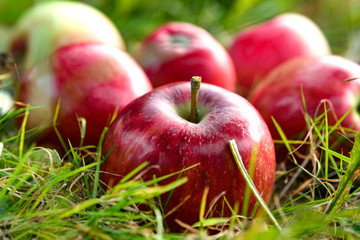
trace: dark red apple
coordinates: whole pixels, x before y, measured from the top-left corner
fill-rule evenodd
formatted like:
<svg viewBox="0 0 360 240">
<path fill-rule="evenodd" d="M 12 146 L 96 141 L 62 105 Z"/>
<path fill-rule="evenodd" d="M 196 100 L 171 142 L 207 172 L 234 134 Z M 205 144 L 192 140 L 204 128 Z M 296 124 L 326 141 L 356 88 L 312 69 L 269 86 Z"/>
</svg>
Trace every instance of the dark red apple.
<svg viewBox="0 0 360 240">
<path fill-rule="evenodd" d="M 237 92 L 243 96 L 247 97 L 248 95 L 262 78 L 278 65 L 290 59 L 301 56 L 313 56 L 326 55 L 330 54 L 329 45 L 324 35 L 315 23 L 305 16 L 293 13 L 286 13 L 278 16 L 265 23 L 258 25 L 239 33 L 234 39 L 229 48 L 229 53 L 234 63 L 237 74 Z"/>
<path fill-rule="evenodd" d="M 274 139 L 279 139 L 279 134 L 273 123 L 272 117 L 277 121 L 285 134 L 289 138 L 293 138 L 307 129 L 304 115 L 305 111 L 313 118 L 323 113 L 324 107 L 323 103 L 326 102 L 328 112 L 328 125 L 333 125 L 350 110 L 354 109 L 341 123 L 342 127 L 348 128 L 356 130 L 360 130 L 359 102 L 360 80 L 344 81 L 348 79 L 360 77 L 360 66 L 356 63 L 340 56 L 328 55 L 330 56 L 310 57 L 301 57 L 288 61 L 274 69 L 255 89 L 249 100 L 259 111 L 268 125 L 271 133 Z M 303 96 L 305 100 L 306 111 L 304 107 Z"/>
<path fill-rule="evenodd" d="M 101 178 L 105 184 L 113 186 L 124 176 L 142 163 L 148 161 L 151 167 L 142 177 L 146 180 L 152 179 L 154 175 L 158 177 L 173 173 L 194 165 L 199 165 L 185 172 L 180 176 L 185 177 L 189 180 L 174 191 L 166 208 L 166 212 L 172 209 L 180 203 L 186 201 L 177 210 L 166 218 L 168 224 L 173 231 L 180 231 L 180 226 L 175 222 L 176 218 L 187 224 L 192 224 L 199 220 L 199 212 L 201 201 L 205 188 L 209 188 L 207 199 L 207 208 L 215 198 L 221 196 L 213 209 L 213 217 L 219 216 L 230 217 L 232 214 L 223 202 L 224 196 L 232 207 L 237 203 L 242 206 L 244 198 L 244 192 L 246 184 L 235 162 L 229 146 L 229 141 L 235 139 L 244 164 L 248 170 L 252 152 L 256 152 L 255 158 L 256 164 L 253 180 L 258 190 L 266 202 L 270 200 L 274 183 L 275 171 L 275 165 L 274 144 L 267 126 L 257 111 L 247 100 L 236 94 L 214 85 L 203 83 L 198 96 L 197 116 L 191 121 L 191 91 L 189 82 L 180 82 L 166 85 L 158 88 L 138 98 L 129 104 L 118 116 L 109 129 L 103 145 L 103 154 L 113 150 L 101 167 L 102 173 Z M 256 199 L 252 195 L 249 205 L 249 212 L 253 209 Z M 166 180 L 164 184 L 175 180 L 177 176 Z M 165 193 L 162 197 L 164 202 L 167 197 Z"/>
<path fill-rule="evenodd" d="M 39 108 L 30 111 L 27 127 L 32 128 L 46 127 L 51 126 L 58 99 L 62 100 L 58 118 L 58 127 L 64 139 L 70 139 L 74 146 L 78 146 L 80 138 L 79 124 L 77 118 L 81 117 L 87 120 L 87 129 L 85 139 L 85 144 L 97 144 L 101 133 L 112 115 L 116 109 L 120 110 L 131 101 L 152 89 L 151 83 L 139 65 L 126 53 L 112 46 L 101 44 L 75 44 L 58 49 L 50 58 L 39 62 L 25 74 L 21 81 L 17 100 Z M 55 137 L 51 134 L 44 139 L 50 142 Z"/>
<path fill-rule="evenodd" d="M 158 87 L 169 83 L 181 81 L 187 81 L 193 76 L 202 76 L 203 82 L 213 84 L 224 88 L 231 91 L 235 91 L 236 76 L 233 64 L 225 48 L 204 29 L 189 23 L 181 22 L 171 22 L 161 26 L 146 38 L 134 52 L 133 56 L 143 68 L 151 81 L 154 87 Z"/>
</svg>

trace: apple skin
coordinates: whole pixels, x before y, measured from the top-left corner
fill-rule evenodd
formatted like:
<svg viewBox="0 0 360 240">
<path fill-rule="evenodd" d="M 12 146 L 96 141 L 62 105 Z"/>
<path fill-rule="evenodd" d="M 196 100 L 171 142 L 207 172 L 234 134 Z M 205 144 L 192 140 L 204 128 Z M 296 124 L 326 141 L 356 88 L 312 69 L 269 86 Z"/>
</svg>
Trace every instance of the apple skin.
<svg viewBox="0 0 360 240">
<path fill-rule="evenodd" d="M 80 142 L 80 132 L 77 117 L 84 117 L 87 121 L 87 126 L 84 144 L 98 144 L 100 136 L 110 117 L 115 113 L 116 109 L 120 110 L 131 101 L 152 89 L 151 83 L 141 68 L 130 55 L 117 48 L 102 44 L 76 44 L 63 47 L 59 49 L 47 59 L 39 62 L 24 75 L 19 87 L 17 100 L 36 107 L 42 107 L 30 111 L 27 125 L 28 129 L 51 127 L 56 106 L 59 98 L 61 102 L 58 118 L 58 129 L 65 140 L 69 138 L 73 146 L 78 146 Z M 57 142 L 57 138 L 51 128 L 47 128 L 39 137 L 45 139 L 45 142 Z"/>
<path fill-rule="evenodd" d="M 37 4 L 31 8 L 21 17 L 13 28 L 10 40 L 9 50 L 18 60 L 18 64 L 22 71 L 26 71 L 39 61 L 51 55 L 54 51 L 63 46 L 72 44 L 85 43 L 101 43 L 110 45 L 124 50 L 124 44 L 121 35 L 113 23 L 102 13 L 89 5 L 78 2 L 72 2 L 58 1 L 56 2 L 49 2 Z"/>
<path fill-rule="evenodd" d="M 188 196 L 191 197 L 173 213 L 166 218 L 167 223 L 172 231 L 181 231 L 181 227 L 174 220 L 178 219 L 188 224 L 192 224 L 198 221 L 201 199 L 205 188 L 210 187 L 207 199 L 207 208 L 212 200 L 224 192 L 226 198 L 233 207 L 237 201 L 242 207 L 245 188 L 246 184 L 233 158 L 228 141 L 235 139 L 244 164 L 248 170 L 252 149 L 258 147 L 256 162 L 256 168 L 253 180 L 258 190 L 266 202 L 270 200 L 274 183 L 275 171 L 275 160 L 274 145 L 267 126 L 255 108 L 245 99 L 234 93 L 214 85 L 202 83 L 198 98 L 200 123 L 192 123 L 187 120 L 190 113 L 190 85 L 187 81 L 164 85 L 132 101 L 118 116 L 110 127 L 103 144 L 103 154 L 111 153 L 101 167 L 101 180 L 108 185 L 113 186 L 124 176 L 143 162 L 148 161 L 150 166 L 142 177 L 146 180 L 152 179 L 154 175 L 158 177 L 176 172 L 199 163 L 201 164 L 182 173 L 181 177 L 185 177 L 189 180 L 183 185 L 175 189 L 165 211 L 171 210 Z M 219 216 L 222 208 L 222 196 L 216 205 L 213 217 Z M 249 206 L 249 213 L 253 209 L 256 199 L 252 195 Z M 232 216 L 228 208 L 224 206 L 224 217 Z M 175 176 L 162 183 L 169 183 L 175 180 L 179 176 Z M 163 203 L 167 197 L 166 193 L 162 197 Z"/>
<path fill-rule="evenodd" d="M 295 57 L 304 56 L 318 56 L 330 54 L 330 48 L 327 40 L 324 35 L 315 23 L 305 16 L 294 13 L 286 13 L 278 16 L 264 23 L 243 31 L 234 37 L 233 41 L 230 45 L 228 51 L 234 63 L 237 75 L 237 92 L 241 95 L 247 97 L 257 83 L 273 69 L 280 64 Z"/>
<path fill-rule="evenodd" d="M 302 98 L 301 87 L 305 100 L 307 112 L 311 117 L 319 116 L 323 112 L 324 108 L 322 103 L 325 99 L 328 103 L 326 105 L 329 111 L 328 118 L 328 124 L 333 125 L 352 108 L 355 108 L 341 123 L 342 127 L 356 130 L 360 130 L 360 116 L 358 112 L 359 103 L 360 81 L 356 80 L 344 82 L 345 80 L 360 76 L 360 66 L 354 62 L 343 57 L 332 55 L 327 56 L 309 57 L 300 57 L 286 62 L 274 69 L 255 89 L 249 100 L 257 109 L 261 114 L 267 124 L 274 139 L 280 139 L 279 134 L 271 118 L 273 116 L 288 138 L 294 138 L 305 130 L 307 131 L 304 113 L 305 112 Z"/>
<path fill-rule="evenodd" d="M 218 42 L 204 29 L 189 23 L 181 22 L 170 22 L 161 26 L 148 36 L 134 51 L 133 56 L 143 68 L 155 88 L 172 82 L 187 81 L 193 76 L 201 76 L 203 82 L 213 84 L 224 88 L 231 91 L 235 91 L 236 77 L 235 68 L 225 48 Z"/>
<path fill-rule="evenodd" d="M 0 25 L 0 53 L 3 53 L 8 51 L 9 40 L 9 36 L 11 32 L 11 27 L 4 25 Z"/>
</svg>

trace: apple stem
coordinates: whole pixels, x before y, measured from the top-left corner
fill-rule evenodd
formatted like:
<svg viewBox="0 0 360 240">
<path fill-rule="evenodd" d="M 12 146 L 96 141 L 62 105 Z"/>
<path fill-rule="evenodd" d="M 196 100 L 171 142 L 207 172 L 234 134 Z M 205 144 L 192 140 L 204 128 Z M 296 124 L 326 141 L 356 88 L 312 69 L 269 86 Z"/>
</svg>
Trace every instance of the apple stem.
<svg viewBox="0 0 360 240">
<path fill-rule="evenodd" d="M 201 77 L 197 76 L 193 76 L 191 80 L 191 102 L 190 117 L 189 121 L 193 123 L 197 123 L 198 113 L 197 104 L 198 106 L 198 95 L 200 87 L 201 81 Z"/>
</svg>

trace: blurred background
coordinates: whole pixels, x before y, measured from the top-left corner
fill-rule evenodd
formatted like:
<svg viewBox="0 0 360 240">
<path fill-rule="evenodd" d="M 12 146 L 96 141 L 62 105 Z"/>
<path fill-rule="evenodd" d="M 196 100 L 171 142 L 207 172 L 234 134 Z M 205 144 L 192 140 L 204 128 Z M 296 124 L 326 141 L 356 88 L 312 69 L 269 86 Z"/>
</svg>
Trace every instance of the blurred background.
<svg viewBox="0 0 360 240">
<path fill-rule="evenodd" d="M 81 0 L 97 8 L 106 14 L 118 27 L 125 41 L 129 54 L 133 51 L 134 47 L 158 26 L 168 21 L 184 21 L 193 23 L 206 29 L 227 48 L 231 41 L 232 37 L 244 28 L 263 21 L 285 12 L 297 12 L 305 15 L 312 19 L 322 30 L 330 43 L 333 53 L 345 56 L 356 61 L 360 61 L 360 0 L 253 0 Z M 34 4 L 50 0 L 0 0 L 0 51 L 6 50 L 6 39 L 9 30 L 23 12 Z"/>
</svg>

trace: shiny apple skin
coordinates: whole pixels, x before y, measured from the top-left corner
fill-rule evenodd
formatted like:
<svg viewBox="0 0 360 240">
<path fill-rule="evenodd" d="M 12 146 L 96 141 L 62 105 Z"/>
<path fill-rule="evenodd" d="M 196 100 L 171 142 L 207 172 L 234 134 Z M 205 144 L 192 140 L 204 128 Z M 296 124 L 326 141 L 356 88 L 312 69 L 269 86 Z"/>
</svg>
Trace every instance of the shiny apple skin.
<svg viewBox="0 0 360 240">
<path fill-rule="evenodd" d="M 236 77 L 235 69 L 230 57 L 225 48 L 212 36 L 207 31 L 202 28 L 192 24 L 183 22 L 170 22 L 161 26 L 148 36 L 135 50 L 133 56 L 143 68 L 151 81 L 154 87 L 158 87 L 172 82 L 187 81 L 193 76 L 201 76 L 203 82 L 216 85 L 231 91 L 235 91 Z"/>
<path fill-rule="evenodd" d="M 360 76 L 360 66 L 356 63 L 343 57 L 332 55 L 327 56 L 313 57 L 303 57 L 291 60 L 274 69 L 254 91 L 249 100 L 259 111 L 268 125 L 271 133 L 274 139 L 280 139 L 279 134 L 273 123 L 271 117 L 273 116 L 280 126 L 287 137 L 292 138 L 306 129 L 306 124 L 304 114 L 304 106 L 302 98 L 301 87 L 305 100 L 307 113 L 312 117 L 319 116 L 324 108 L 321 104 L 325 100 L 332 103 L 327 105 L 329 125 L 333 125 L 352 108 L 355 109 L 342 121 L 341 126 L 358 130 L 360 129 L 360 119 L 358 111 L 359 103 L 360 81 L 358 80 L 343 82 L 348 79 Z"/>
<path fill-rule="evenodd" d="M 262 78 L 278 65 L 293 58 L 301 56 L 318 56 L 330 54 L 330 48 L 327 40 L 317 25 L 310 19 L 303 15 L 292 13 L 284 13 L 264 23 L 245 30 L 236 35 L 228 50 L 236 68 L 237 76 L 237 92 L 241 95 L 247 97 Z"/>
<path fill-rule="evenodd" d="M 27 124 L 28 129 L 34 128 L 51 127 L 56 105 L 59 98 L 61 102 L 58 118 L 58 128 L 63 138 L 71 140 L 73 146 L 78 146 L 80 142 L 80 130 L 77 117 L 82 117 L 86 119 L 86 129 L 85 144 L 98 144 L 101 133 L 112 115 L 115 113 L 116 109 L 121 110 L 132 100 L 152 90 L 151 83 L 141 68 L 130 55 L 112 46 L 100 44 L 76 44 L 61 48 L 45 61 L 41 61 L 25 74 L 20 84 L 18 96 L 18 101 L 42 108 L 31 110 Z M 58 141 L 53 131 L 48 132 L 44 131 L 45 141 Z"/>
<path fill-rule="evenodd" d="M 121 49 L 125 49 L 122 36 L 112 21 L 100 11 L 84 3 L 78 2 L 55 1 L 36 4 L 23 14 L 13 27 L 9 45 L 9 50 L 16 58 L 21 71 L 24 72 L 28 70 L 40 60 L 48 57 L 59 48 L 70 44 L 97 43 L 101 43 L 113 46 Z"/>
<path fill-rule="evenodd" d="M 267 126 L 257 111 L 248 101 L 236 94 L 211 84 L 202 83 L 199 94 L 199 103 L 207 112 L 201 119 L 200 123 L 192 123 L 176 114 L 179 107 L 190 103 L 190 84 L 186 82 L 168 84 L 138 98 L 132 102 L 120 113 L 118 117 L 110 127 L 103 145 L 103 155 L 112 150 L 111 154 L 101 167 L 102 172 L 101 179 L 107 184 L 113 186 L 124 176 L 145 161 L 157 168 L 150 168 L 142 177 L 146 180 L 152 179 L 153 175 L 160 177 L 200 163 L 197 167 L 184 172 L 181 176 L 188 179 L 187 183 L 175 189 L 165 211 L 171 210 L 188 196 L 191 196 L 177 211 L 166 218 L 168 225 L 172 231 L 181 231 L 181 227 L 174 222 L 176 218 L 188 224 L 192 224 L 198 221 L 201 198 L 206 187 L 210 187 L 206 206 L 210 206 L 210 201 L 224 192 L 226 198 L 233 207 L 237 201 L 242 207 L 245 187 L 246 184 L 233 158 L 228 141 L 235 139 L 243 162 L 248 170 L 252 149 L 258 146 L 254 183 L 266 202 L 270 200 L 274 183 L 275 171 L 275 160 L 274 145 Z M 219 199 L 213 216 L 219 216 L 222 208 L 223 198 Z M 249 210 L 253 209 L 256 199 L 252 196 L 250 201 Z M 231 216 L 229 209 L 225 207 L 224 216 Z M 162 182 L 167 183 L 175 180 L 177 176 Z M 164 202 L 167 197 L 166 194 L 162 196 Z"/>
</svg>

